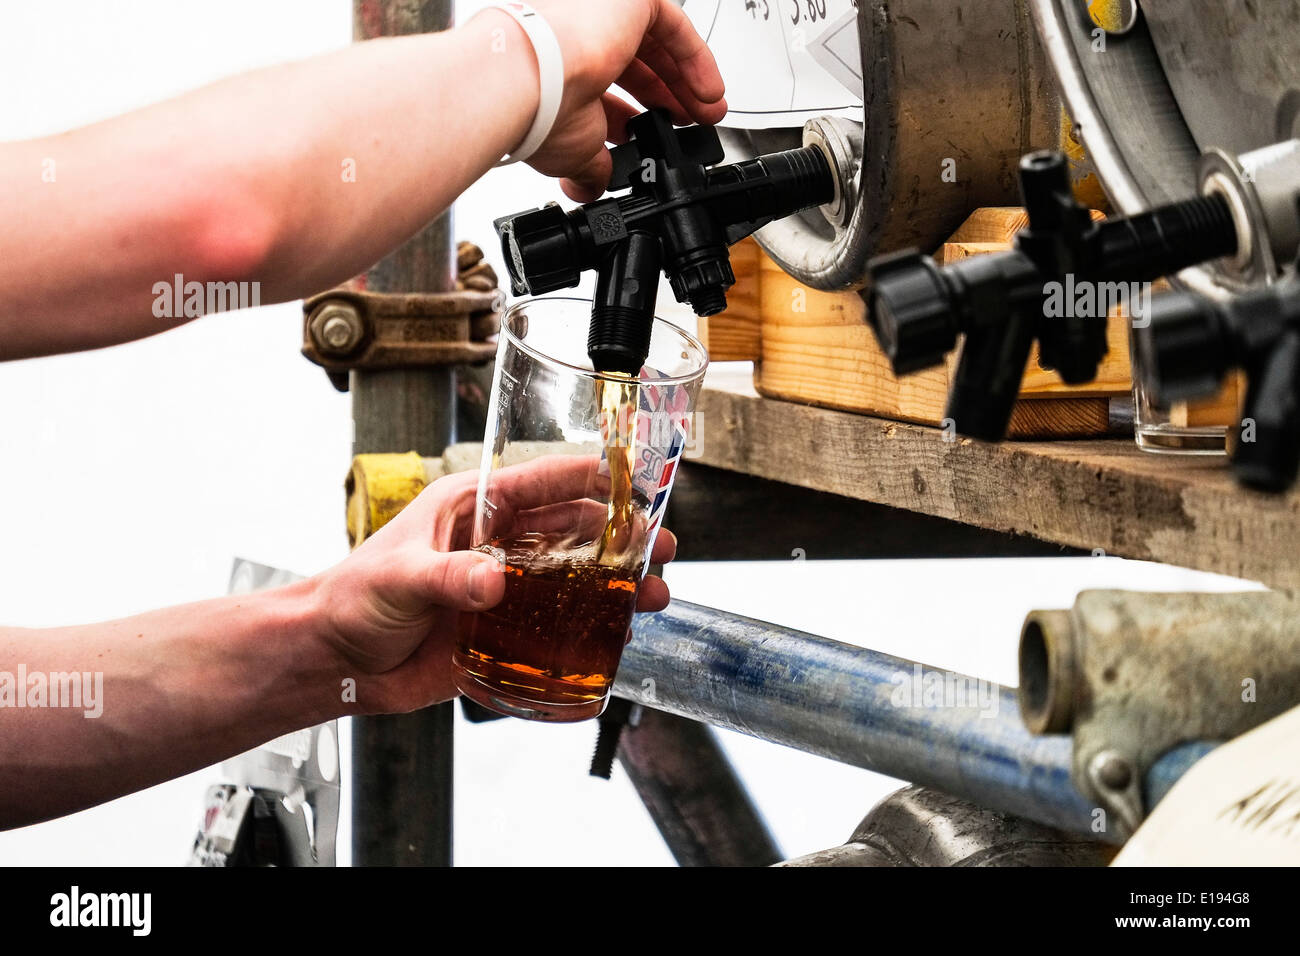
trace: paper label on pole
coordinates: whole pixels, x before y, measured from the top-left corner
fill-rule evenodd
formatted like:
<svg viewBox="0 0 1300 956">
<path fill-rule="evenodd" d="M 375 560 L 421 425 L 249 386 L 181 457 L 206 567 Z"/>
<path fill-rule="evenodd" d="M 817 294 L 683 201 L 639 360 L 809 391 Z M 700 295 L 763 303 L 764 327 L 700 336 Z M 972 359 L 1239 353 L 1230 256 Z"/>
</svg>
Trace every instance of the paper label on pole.
<svg viewBox="0 0 1300 956">
<path fill-rule="evenodd" d="M 686 0 L 683 8 L 715 56 L 726 85 L 729 112 L 720 125 L 744 129 L 800 127 L 810 118 L 827 115 L 862 121 L 862 81 L 854 0 Z"/>
<path fill-rule="evenodd" d="M 1183 865 L 1210 866 L 1292 866 L 1300 864 L 1300 706 L 1219 747 L 1194 764 L 1162 800 L 1115 859 L 1113 866 Z"/>
</svg>

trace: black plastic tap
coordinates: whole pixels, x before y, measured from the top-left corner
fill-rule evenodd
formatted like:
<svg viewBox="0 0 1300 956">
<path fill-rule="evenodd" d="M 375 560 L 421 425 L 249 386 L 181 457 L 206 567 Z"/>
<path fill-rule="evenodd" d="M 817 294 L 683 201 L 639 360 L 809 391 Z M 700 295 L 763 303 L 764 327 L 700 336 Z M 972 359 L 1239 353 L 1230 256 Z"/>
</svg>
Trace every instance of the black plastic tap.
<svg viewBox="0 0 1300 956">
<path fill-rule="evenodd" d="M 714 315 L 726 308 L 726 291 L 735 283 L 727 248 L 773 220 L 831 201 L 835 187 L 829 163 L 818 147 L 803 147 L 720 167 L 724 150 L 714 127 L 674 128 L 667 113 L 656 109 L 629 120 L 630 142 L 612 150 L 614 167 L 609 191 L 631 190 L 626 196 L 604 198 L 567 211 L 554 204 L 495 220 L 516 295 L 537 295 L 576 285 L 585 269 L 598 270 L 588 343 L 589 355 L 596 370 L 638 374 L 648 354 L 660 272 L 666 273 L 678 302 L 690 303 L 698 316 Z"/>
<path fill-rule="evenodd" d="M 1105 302 L 1123 290 L 1109 287 L 1090 297 L 1094 308 L 1048 308 L 1064 285 L 1141 283 L 1236 251 L 1237 239 L 1227 202 L 1221 196 L 1206 196 L 1164 206 L 1130 217 L 1094 223 L 1089 210 L 1073 198 L 1064 155 L 1046 150 L 1024 156 L 1020 164 L 1020 183 L 1029 225 L 1015 237 L 1013 250 L 973 257 L 940 268 L 931 257 L 914 250 L 876 258 L 869 263 L 868 320 L 897 375 L 937 365 L 965 334 L 946 412 L 962 435 L 996 441 L 1005 435 L 1033 342 L 1038 341 L 1041 365 L 1055 370 L 1068 385 L 1092 381 L 1107 350 Z"/>
<path fill-rule="evenodd" d="M 1198 293 L 1179 291 L 1159 295 L 1153 303 L 1149 324 L 1135 329 L 1138 364 L 1134 370 L 1153 401 L 1162 406 L 1215 394 L 1229 371 L 1240 368 L 1248 380 L 1232 451 L 1233 471 L 1244 485 L 1266 491 L 1283 491 L 1292 486 L 1300 469 L 1300 275 L 1293 271 L 1279 282 L 1220 302 Z"/>
</svg>

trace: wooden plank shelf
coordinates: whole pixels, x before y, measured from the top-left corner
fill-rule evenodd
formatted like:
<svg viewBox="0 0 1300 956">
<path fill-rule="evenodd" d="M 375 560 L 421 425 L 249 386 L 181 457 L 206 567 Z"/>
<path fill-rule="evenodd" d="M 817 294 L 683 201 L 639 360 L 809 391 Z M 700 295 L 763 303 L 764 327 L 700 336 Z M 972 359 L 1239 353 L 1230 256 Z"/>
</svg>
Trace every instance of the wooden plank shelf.
<svg viewBox="0 0 1300 956">
<path fill-rule="evenodd" d="M 1300 491 L 1275 497 L 1236 486 L 1223 458 L 1158 456 L 1138 451 L 1131 439 L 985 443 L 959 437 L 949 440 L 936 428 L 759 397 L 741 372 L 721 365 L 712 370 L 700 397 L 697 445 L 693 459 L 703 464 L 1000 531 L 1012 532 L 1087 550 L 1217 572 L 1287 588 L 1300 587 Z"/>
</svg>

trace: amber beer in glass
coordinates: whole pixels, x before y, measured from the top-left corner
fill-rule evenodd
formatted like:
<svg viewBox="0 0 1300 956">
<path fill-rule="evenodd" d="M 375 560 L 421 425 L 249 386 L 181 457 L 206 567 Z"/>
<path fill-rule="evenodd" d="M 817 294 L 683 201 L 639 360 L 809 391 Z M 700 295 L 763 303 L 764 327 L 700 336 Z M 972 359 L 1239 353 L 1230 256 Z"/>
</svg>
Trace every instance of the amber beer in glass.
<svg viewBox="0 0 1300 956">
<path fill-rule="evenodd" d="M 648 558 L 660 526 L 678 462 L 695 440 L 694 405 L 707 363 L 706 350 L 692 335 L 659 318 L 654 323 L 650 354 L 638 378 L 594 370 L 585 352 L 591 302 L 573 298 L 540 298 L 518 303 L 504 317 L 484 441 L 472 545 L 498 559 L 505 577 L 505 598 L 491 610 L 461 616 L 453 660 L 455 682 L 464 695 L 497 712 L 542 721 L 576 721 L 598 716 L 605 707 L 632 620 Z"/>
</svg>

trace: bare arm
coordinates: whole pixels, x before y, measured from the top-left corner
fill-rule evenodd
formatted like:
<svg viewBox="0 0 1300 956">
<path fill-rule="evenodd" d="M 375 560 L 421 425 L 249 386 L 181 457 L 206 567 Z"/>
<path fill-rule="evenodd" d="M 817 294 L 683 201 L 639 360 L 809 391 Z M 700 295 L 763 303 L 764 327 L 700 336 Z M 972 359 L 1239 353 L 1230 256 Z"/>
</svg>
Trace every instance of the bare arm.
<svg viewBox="0 0 1300 956">
<path fill-rule="evenodd" d="M 225 597 L 100 624 L 47 629 L 0 628 L 0 829 L 29 824 L 72 812 L 206 766 L 291 731 L 342 715 L 406 712 L 456 696 L 449 665 L 457 615 L 495 605 L 505 590 L 495 559 L 467 548 L 473 519 L 477 473 L 441 478 L 337 567 L 304 581 L 260 594 Z M 552 458 L 515 467 L 500 486 L 501 506 L 521 512 L 585 494 L 598 460 Z M 665 583 L 653 575 L 643 582 L 637 603 L 640 611 L 661 610 L 669 602 Z M 656 541 L 652 561 L 671 561 L 677 543 L 666 531 Z M 353 682 L 345 700 L 344 680 Z"/>
<path fill-rule="evenodd" d="M 225 598 L 153 612 L 105 624 L 38 630 L 0 627 L 0 828 L 29 824 L 72 812 L 202 767 L 290 731 L 337 715 L 340 662 L 320 639 L 318 582 L 308 580 L 274 592 Z"/>
<path fill-rule="evenodd" d="M 149 335 L 186 320 L 154 316 L 154 284 L 173 280 L 259 282 L 262 303 L 291 300 L 322 290 L 364 270 L 428 223 L 525 136 L 539 101 L 537 63 L 525 34 L 506 13 L 490 9 L 448 33 L 376 40 L 304 61 L 249 73 L 93 126 L 38 140 L 0 145 L 0 208 L 6 212 L 0 243 L 0 360 L 92 348 Z M 648 104 L 669 106 L 684 121 L 716 122 L 723 114 L 722 87 L 710 54 L 678 8 L 666 0 L 537 0 L 560 39 L 566 62 L 566 95 L 555 131 L 531 163 L 545 173 L 572 178 L 565 188 L 577 198 L 597 194 L 609 175 L 605 140 L 620 141 L 630 108 L 604 93 L 616 80 Z M 355 182 L 344 177 L 344 161 L 354 164 Z"/>
</svg>

